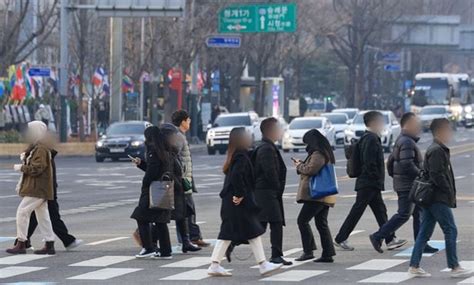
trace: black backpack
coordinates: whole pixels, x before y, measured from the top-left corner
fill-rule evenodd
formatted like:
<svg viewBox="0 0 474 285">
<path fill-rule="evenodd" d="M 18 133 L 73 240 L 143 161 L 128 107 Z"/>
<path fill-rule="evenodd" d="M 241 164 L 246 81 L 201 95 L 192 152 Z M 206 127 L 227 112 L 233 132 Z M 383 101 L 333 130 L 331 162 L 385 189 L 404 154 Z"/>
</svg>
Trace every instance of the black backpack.
<svg viewBox="0 0 474 285">
<path fill-rule="evenodd" d="M 409 199 L 417 205 L 421 207 L 429 207 L 433 202 L 434 194 L 434 190 L 428 172 L 424 170 L 422 170 L 414 181 L 411 189 L 409 195 Z"/>
<path fill-rule="evenodd" d="M 358 141 L 352 141 L 350 146 L 345 146 L 344 152 L 345 150 L 345 156 L 347 160 L 346 165 L 346 171 L 347 175 L 351 178 L 355 178 L 360 176 L 362 171 L 360 155 L 360 144 L 363 138 L 362 136 Z"/>
</svg>

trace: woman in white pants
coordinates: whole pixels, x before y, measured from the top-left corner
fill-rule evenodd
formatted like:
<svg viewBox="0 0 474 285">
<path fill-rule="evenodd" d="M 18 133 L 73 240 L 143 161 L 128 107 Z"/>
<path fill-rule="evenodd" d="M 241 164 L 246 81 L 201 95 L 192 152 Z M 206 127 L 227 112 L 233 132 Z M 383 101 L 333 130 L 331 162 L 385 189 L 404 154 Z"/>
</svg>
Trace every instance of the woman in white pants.
<svg viewBox="0 0 474 285">
<path fill-rule="evenodd" d="M 229 144 L 227 158 L 223 170 L 226 175 L 223 189 L 220 194 L 222 200 L 221 211 L 221 216 L 222 222 L 218 239 L 213 251 L 211 259 L 211 264 L 208 270 L 208 274 L 212 276 L 232 276 L 232 274 L 221 266 L 220 263 L 231 243 L 249 243 L 262 275 L 266 275 L 279 269 L 282 265 L 268 262 L 265 256 L 261 236 L 265 231 L 257 217 L 259 209 L 255 202 L 254 195 L 254 182 L 252 165 L 248 154 L 248 150 L 251 145 L 251 139 L 244 128 L 234 128 L 230 134 Z"/>
<path fill-rule="evenodd" d="M 18 241 L 15 247 L 8 249 L 6 253 L 15 254 L 25 254 L 28 229 L 31 214 L 34 211 L 36 215 L 39 227 L 45 241 L 45 246 L 41 249 L 34 252 L 36 254 L 55 254 L 54 243 L 54 235 L 50 218 L 47 201 L 54 199 L 53 180 L 53 173 L 51 159 L 51 152 L 47 145 L 43 143 L 47 135 L 47 126 L 39 120 L 28 123 L 27 139 L 32 143 L 21 157 L 22 163 L 14 165 L 14 169 L 21 172 L 22 176 L 17 186 L 17 192 L 22 198 L 17 210 L 17 237 Z"/>
</svg>

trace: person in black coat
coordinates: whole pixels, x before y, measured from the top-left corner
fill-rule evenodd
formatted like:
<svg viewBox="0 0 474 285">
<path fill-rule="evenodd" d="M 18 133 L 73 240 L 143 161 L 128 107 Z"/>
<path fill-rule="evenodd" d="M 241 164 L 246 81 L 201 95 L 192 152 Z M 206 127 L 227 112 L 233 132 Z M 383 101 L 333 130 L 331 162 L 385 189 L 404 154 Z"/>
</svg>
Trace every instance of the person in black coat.
<svg viewBox="0 0 474 285">
<path fill-rule="evenodd" d="M 174 205 L 175 209 L 171 212 L 171 219 L 175 220 L 176 224 L 176 228 L 182 240 L 182 251 L 183 253 L 199 251 L 201 248 L 191 243 L 190 239 L 189 230 L 186 218 L 193 214 L 186 201 L 185 193 L 182 181 L 183 181 L 183 171 L 184 167 L 179 155 L 179 148 L 178 146 L 180 143 L 178 135 L 178 130 L 173 124 L 164 124 L 159 127 L 170 147 L 172 159 L 175 161 L 175 165 L 174 196 Z"/>
<path fill-rule="evenodd" d="M 285 221 L 283 203 L 283 193 L 285 188 L 287 168 L 278 149 L 274 143 L 282 138 L 282 132 L 277 119 L 272 117 L 263 120 L 260 126 L 263 138 L 261 143 L 254 152 L 253 159 L 255 166 L 255 191 L 257 204 L 263 209 L 259 214 L 259 219 L 265 229 L 269 223 L 271 232 L 270 236 L 272 252 L 271 262 L 287 265 L 291 265 L 292 263 L 283 259 L 283 252 L 282 248 L 283 238 L 283 228 Z"/>
<path fill-rule="evenodd" d="M 383 226 L 388 220 L 386 207 L 381 193 L 384 189 L 385 170 L 383 149 L 380 138 L 381 134 L 385 127 L 384 117 L 382 113 L 375 111 L 370 111 L 364 114 L 364 122 L 367 130 L 358 142 L 360 151 L 361 173 L 356 180 L 355 190 L 357 194 L 356 200 L 335 239 L 335 245 L 344 250 L 352 251 L 354 248 L 348 244 L 347 240 L 350 234 L 354 229 L 368 206 L 370 207 L 378 223 L 379 227 Z M 397 241 L 392 233 L 384 239 L 389 247 L 391 242 Z"/>
<path fill-rule="evenodd" d="M 151 184 L 155 181 L 160 181 L 165 173 L 172 173 L 175 167 L 175 163 L 169 150 L 170 148 L 167 141 L 159 128 L 155 126 L 150 126 L 145 131 L 145 142 L 147 149 L 145 162 L 136 157 L 133 162 L 145 172 L 142 183 L 142 187 L 138 205 L 130 216 L 137 221 L 141 242 L 144 249 L 135 257 L 139 258 L 152 258 L 171 259 L 171 244 L 167 225 L 170 221 L 171 217 L 171 211 L 162 209 L 149 209 L 150 202 L 149 197 Z M 160 243 L 159 254 L 154 246 L 153 247 L 151 228 L 152 222 L 158 235 L 158 239 Z"/>
<path fill-rule="evenodd" d="M 223 170 L 226 175 L 223 189 L 220 194 L 222 201 L 220 214 L 222 221 L 218 238 L 211 257 L 212 262 L 208 270 L 208 274 L 212 276 L 231 276 L 232 274 L 221 266 L 220 263 L 232 242 L 237 243 L 249 243 L 254 254 L 256 260 L 259 265 L 261 274 L 266 275 L 280 268 L 282 264 L 274 264 L 266 261 L 261 236 L 265 231 L 260 222 L 257 215 L 260 209 L 255 202 L 254 197 L 254 182 L 253 169 L 250 158 L 248 154 L 248 150 L 251 145 L 251 138 L 246 132 L 244 128 L 234 128 L 230 134 L 227 158 L 224 165 Z"/>
</svg>

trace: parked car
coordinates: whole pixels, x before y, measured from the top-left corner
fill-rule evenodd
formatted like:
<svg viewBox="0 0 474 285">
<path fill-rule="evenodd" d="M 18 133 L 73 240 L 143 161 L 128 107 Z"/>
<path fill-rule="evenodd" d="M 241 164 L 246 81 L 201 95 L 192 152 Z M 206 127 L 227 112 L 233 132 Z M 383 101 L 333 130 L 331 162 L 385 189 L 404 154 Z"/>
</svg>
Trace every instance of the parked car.
<svg viewBox="0 0 474 285">
<path fill-rule="evenodd" d="M 357 108 L 340 108 L 332 110 L 332 113 L 345 113 L 348 117 L 349 120 L 352 120 L 356 116 L 359 111 L 359 109 Z"/>
<path fill-rule="evenodd" d="M 336 113 L 333 112 L 329 113 L 325 113 L 320 116 L 327 118 L 335 128 L 335 142 L 336 146 L 344 146 L 344 140 L 345 136 L 344 132 L 347 127 L 349 122 L 348 115 L 345 113 Z"/>
<path fill-rule="evenodd" d="M 472 105 L 467 105 L 464 107 L 463 118 L 464 126 L 467 128 L 472 128 L 474 125 L 474 104 L 470 104 Z"/>
<path fill-rule="evenodd" d="M 209 126 L 206 137 L 207 150 L 209 155 L 214 155 L 218 150 L 220 154 L 225 154 L 228 146 L 229 140 L 229 136 L 232 129 L 236 127 L 245 127 L 247 131 L 251 134 L 253 139 L 255 139 L 254 132 L 258 124 L 259 116 L 254 112 L 244 112 L 242 113 L 236 113 L 222 114 L 217 117 L 213 125 Z"/>
<path fill-rule="evenodd" d="M 385 121 L 385 128 L 382 134 L 381 141 L 384 148 L 385 152 L 391 152 L 396 139 L 399 135 L 401 131 L 401 127 L 396 117 L 392 111 L 378 111 L 382 113 Z M 353 140 L 359 140 L 361 136 L 362 136 L 366 129 L 363 118 L 364 114 L 369 111 L 359 111 L 353 120 L 345 130 L 345 136 L 344 145 L 348 146 L 352 144 Z"/>
<path fill-rule="evenodd" d="M 268 117 L 261 117 L 260 119 L 259 117 L 258 123 L 255 128 L 254 131 L 254 138 L 256 142 L 261 141 L 262 139 L 262 134 L 260 129 L 260 125 L 263 120 L 267 118 Z M 280 126 L 283 130 L 286 130 L 288 128 L 288 124 L 284 118 L 283 117 L 279 117 L 276 119 L 278 119 Z M 277 146 L 279 143 L 280 147 L 282 142 L 277 142 Z"/>
<path fill-rule="evenodd" d="M 302 140 L 305 133 L 312 129 L 318 129 L 329 141 L 332 147 L 335 148 L 335 128 L 327 118 L 323 117 L 302 117 L 293 119 L 284 135 L 282 148 L 284 152 L 288 152 L 292 150 L 296 152 L 306 147 Z"/>
<path fill-rule="evenodd" d="M 133 157 L 138 157 L 142 159 L 145 157 L 144 132 L 147 127 L 152 125 L 148 122 L 144 121 L 129 121 L 125 122 L 119 122 L 111 124 L 106 130 L 104 135 L 97 142 L 95 146 L 95 158 L 97 162 L 102 162 L 107 158 L 117 161 L 122 158 L 128 158 L 128 154 Z"/>
<path fill-rule="evenodd" d="M 441 118 L 445 118 L 449 119 L 452 123 L 453 129 L 456 129 L 456 125 L 457 125 L 456 121 L 451 111 L 450 110 L 449 106 L 439 105 L 427 105 L 429 106 L 425 106 L 420 110 L 419 117 L 421 121 L 423 129 L 425 132 L 429 131 L 431 123 L 434 119 Z"/>
</svg>

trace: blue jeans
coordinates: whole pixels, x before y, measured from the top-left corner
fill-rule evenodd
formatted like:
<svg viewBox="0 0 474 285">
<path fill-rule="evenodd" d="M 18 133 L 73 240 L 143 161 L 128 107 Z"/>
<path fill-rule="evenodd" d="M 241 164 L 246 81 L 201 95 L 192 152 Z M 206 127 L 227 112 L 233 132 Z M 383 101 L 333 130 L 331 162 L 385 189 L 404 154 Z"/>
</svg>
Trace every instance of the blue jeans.
<svg viewBox="0 0 474 285">
<path fill-rule="evenodd" d="M 410 266 L 415 267 L 419 267 L 423 252 L 427 242 L 432 235 L 437 221 L 438 222 L 445 236 L 447 263 L 449 268 L 453 269 L 459 266 L 457 255 L 456 243 L 457 239 L 457 229 L 451 208 L 442 203 L 435 203 L 429 207 L 423 209 L 422 214 L 422 220 L 419 233 L 417 237 L 410 261 Z"/>
<path fill-rule="evenodd" d="M 387 238 L 393 236 L 396 231 L 403 225 L 408 221 L 413 212 L 415 205 L 410 201 L 409 196 L 409 191 L 399 191 L 401 192 L 396 192 L 398 197 L 398 208 L 397 213 L 390 218 L 375 234 L 374 232 L 374 237 L 378 240 L 382 240 Z"/>
</svg>

